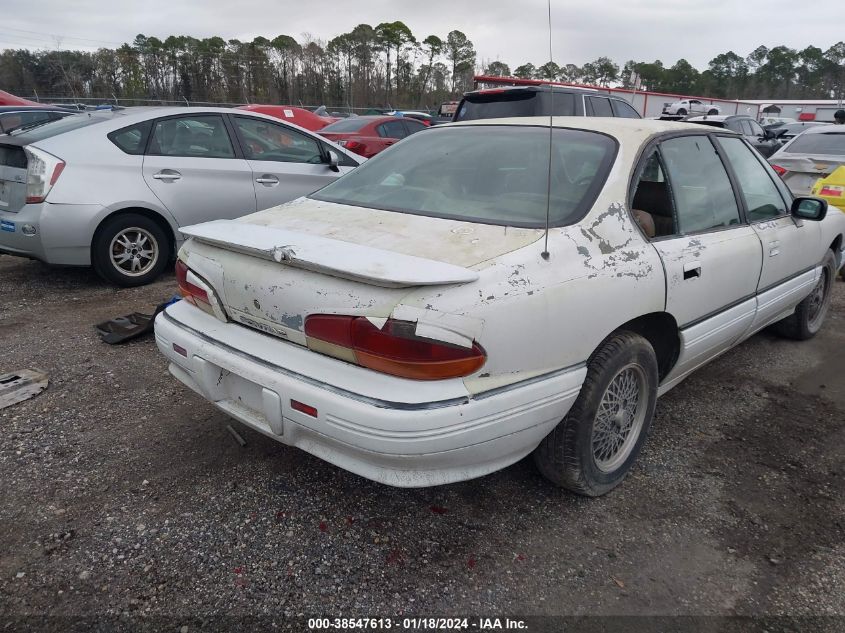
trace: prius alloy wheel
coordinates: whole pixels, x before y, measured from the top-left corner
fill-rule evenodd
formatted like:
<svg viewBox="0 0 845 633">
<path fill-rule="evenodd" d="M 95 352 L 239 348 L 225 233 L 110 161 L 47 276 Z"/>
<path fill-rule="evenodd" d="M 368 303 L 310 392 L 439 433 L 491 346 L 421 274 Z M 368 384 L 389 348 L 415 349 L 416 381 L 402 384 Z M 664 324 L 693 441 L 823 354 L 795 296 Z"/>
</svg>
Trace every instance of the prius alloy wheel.
<svg viewBox="0 0 845 633">
<path fill-rule="evenodd" d="M 138 227 L 131 227 L 113 237 L 110 247 L 112 264 L 123 274 L 134 277 L 146 274 L 157 263 L 160 249 L 158 242 L 152 234 Z"/>
<path fill-rule="evenodd" d="M 159 276 L 167 265 L 171 256 L 170 243 L 165 233 L 157 223 L 145 216 L 133 213 L 126 213 L 110 217 L 98 230 L 92 244 L 92 263 L 96 271 L 104 278 L 116 284 L 124 286 L 135 286 L 147 284 Z"/>
</svg>

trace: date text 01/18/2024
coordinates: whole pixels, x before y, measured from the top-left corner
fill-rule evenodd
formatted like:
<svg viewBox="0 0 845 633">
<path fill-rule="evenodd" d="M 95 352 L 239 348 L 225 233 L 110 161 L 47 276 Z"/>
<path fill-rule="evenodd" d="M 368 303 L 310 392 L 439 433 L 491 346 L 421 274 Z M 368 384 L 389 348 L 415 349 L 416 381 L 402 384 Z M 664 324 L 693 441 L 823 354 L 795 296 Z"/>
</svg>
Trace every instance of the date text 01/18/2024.
<svg viewBox="0 0 845 633">
<path fill-rule="evenodd" d="M 405 617 L 401 618 L 380 617 L 376 618 L 309 618 L 307 623 L 309 631 L 328 630 L 390 630 L 405 631 L 428 630 L 527 630 L 527 625 L 524 620 L 505 618 L 450 618 L 428 617 Z"/>
</svg>

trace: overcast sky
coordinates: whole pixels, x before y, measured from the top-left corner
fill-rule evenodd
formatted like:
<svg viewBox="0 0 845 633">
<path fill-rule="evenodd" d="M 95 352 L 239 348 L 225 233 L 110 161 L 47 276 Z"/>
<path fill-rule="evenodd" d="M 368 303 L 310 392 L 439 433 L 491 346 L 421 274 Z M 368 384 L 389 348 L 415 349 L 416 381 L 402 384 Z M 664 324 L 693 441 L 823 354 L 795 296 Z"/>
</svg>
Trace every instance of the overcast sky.
<svg viewBox="0 0 845 633">
<path fill-rule="evenodd" d="M 462 30 L 474 44 L 480 61 L 502 60 L 513 68 L 529 61 L 539 66 L 548 59 L 547 0 L 266 0 L 246 3 L 235 0 L 71 0 L 0 0 L 3 9 L 0 24 L 0 48 L 65 49 L 93 49 L 132 41 L 137 33 L 163 38 L 171 34 L 249 40 L 258 35 L 270 38 L 283 33 L 301 40 L 304 33 L 326 41 L 361 24 L 400 20 L 406 23 L 419 40 L 433 33 L 443 38 L 452 29 Z M 696 0 L 552 0 L 553 57 L 558 64 L 587 62 L 606 55 L 621 65 L 628 59 L 644 61 L 662 60 L 667 67 L 682 57 L 702 70 L 716 54 L 732 50 L 744 57 L 761 43 L 770 47 L 783 44 L 799 50 L 811 44 L 824 50 L 845 38 L 845 6 L 841 1 L 819 0 L 804 5 L 796 0 Z"/>
</svg>

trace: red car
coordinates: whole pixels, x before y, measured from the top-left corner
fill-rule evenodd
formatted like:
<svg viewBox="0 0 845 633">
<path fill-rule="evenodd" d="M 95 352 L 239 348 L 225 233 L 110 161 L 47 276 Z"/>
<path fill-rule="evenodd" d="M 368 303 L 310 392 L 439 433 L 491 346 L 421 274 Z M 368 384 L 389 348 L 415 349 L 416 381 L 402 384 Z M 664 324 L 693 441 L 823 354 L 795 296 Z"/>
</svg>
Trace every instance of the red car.
<svg viewBox="0 0 845 633">
<path fill-rule="evenodd" d="M 405 137 L 427 128 L 427 125 L 418 120 L 406 117 L 384 116 L 359 116 L 339 120 L 318 131 L 320 135 L 343 146 L 348 150 L 369 158 Z"/>
<path fill-rule="evenodd" d="M 256 104 L 254 105 L 238 106 L 238 109 L 260 113 L 280 119 L 294 124 L 311 131 L 318 131 L 330 124 L 338 120 L 336 117 L 328 117 L 320 116 L 306 109 L 292 106 L 274 105 L 264 105 Z"/>
</svg>

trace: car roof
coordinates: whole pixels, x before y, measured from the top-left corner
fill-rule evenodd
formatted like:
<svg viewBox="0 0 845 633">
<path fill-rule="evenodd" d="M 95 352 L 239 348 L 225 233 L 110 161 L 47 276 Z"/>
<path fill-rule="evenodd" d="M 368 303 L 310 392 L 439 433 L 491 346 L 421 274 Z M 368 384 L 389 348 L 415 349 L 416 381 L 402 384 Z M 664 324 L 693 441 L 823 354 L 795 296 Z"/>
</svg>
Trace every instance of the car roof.
<svg viewBox="0 0 845 633">
<path fill-rule="evenodd" d="M 828 133 L 841 134 L 845 134 L 845 125 L 817 125 L 808 127 L 802 134 L 824 134 Z M 819 124 L 824 122 L 815 122 Z"/>
<path fill-rule="evenodd" d="M 684 120 L 688 122 L 713 121 L 724 122 L 730 119 L 748 119 L 755 120 L 754 118 L 748 115 L 738 114 L 732 115 L 700 115 L 692 117 L 688 117 Z"/>
<path fill-rule="evenodd" d="M 42 106 L 10 105 L 8 106 L 0 106 L 0 113 L 11 112 L 45 111 L 50 111 L 74 113 L 77 111 L 59 106 L 52 106 L 46 105 Z"/>
<path fill-rule="evenodd" d="M 585 130 L 603 133 L 616 137 L 624 137 L 634 140 L 643 141 L 657 135 L 685 132 L 703 133 L 704 127 L 693 123 L 654 120 L 650 119 L 632 119 L 617 117 L 593 117 L 561 116 L 552 118 L 552 124 L 555 128 Z M 550 117 L 516 117 L 497 119 L 482 119 L 437 125 L 433 130 L 464 126 L 495 125 L 538 127 L 549 127 Z M 732 131 L 713 128 L 711 132 L 725 133 L 737 135 Z"/>
<path fill-rule="evenodd" d="M 573 93 L 595 95 L 601 93 L 598 90 L 589 88 L 571 87 L 564 86 L 537 85 L 533 86 L 508 86 L 484 89 L 477 90 L 465 93 L 464 98 L 474 96 L 474 95 L 524 91 L 529 92 L 538 92 L 542 91 L 566 93 Z M 601 95 L 610 97 L 613 95 Z"/>
</svg>

